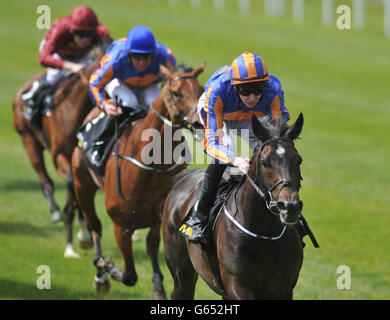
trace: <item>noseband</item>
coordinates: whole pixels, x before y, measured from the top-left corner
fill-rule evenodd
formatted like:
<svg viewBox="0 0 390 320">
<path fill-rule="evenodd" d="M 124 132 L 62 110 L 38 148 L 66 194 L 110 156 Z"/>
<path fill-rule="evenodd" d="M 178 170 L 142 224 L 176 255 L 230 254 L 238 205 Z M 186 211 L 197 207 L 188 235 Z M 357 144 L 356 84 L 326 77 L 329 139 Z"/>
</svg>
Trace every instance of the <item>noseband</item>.
<svg viewBox="0 0 390 320">
<path fill-rule="evenodd" d="M 252 179 L 247 173 L 246 176 L 249 181 L 258 194 L 262 197 L 266 204 L 266 206 L 271 212 L 275 214 L 279 214 L 279 210 L 277 206 L 278 201 L 273 198 L 273 192 L 280 184 L 281 186 L 278 193 L 277 199 L 279 198 L 280 193 L 284 187 L 289 187 L 297 185 L 293 180 L 288 178 L 284 178 L 279 181 L 272 186 L 267 188 L 259 179 L 260 171 L 260 155 L 256 160 L 256 177 L 254 181 Z M 288 138 L 278 137 L 280 138 L 275 138 L 267 140 L 259 146 L 259 155 L 262 151 L 265 146 L 273 142 L 290 142 L 294 145 L 293 140 Z"/>
</svg>

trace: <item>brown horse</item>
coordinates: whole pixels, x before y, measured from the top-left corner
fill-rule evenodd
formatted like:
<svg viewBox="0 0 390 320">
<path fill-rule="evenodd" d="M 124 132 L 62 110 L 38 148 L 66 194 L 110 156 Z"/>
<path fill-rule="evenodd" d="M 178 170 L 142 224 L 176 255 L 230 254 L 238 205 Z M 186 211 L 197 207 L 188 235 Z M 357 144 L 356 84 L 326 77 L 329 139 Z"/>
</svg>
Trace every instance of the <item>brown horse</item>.
<svg viewBox="0 0 390 320">
<path fill-rule="evenodd" d="M 135 285 L 137 278 L 132 252 L 132 235 L 135 229 L 151 227 L 147 237 L 147 252 L 152 262 L 154 287 L 152 297 L 156 299 L 166 297 L 162 282 L 163 278 L 158 263 L 158 251 L 160 239 L 160 227 L 163 202 L 172 184 L 172 177 L 177 173 L 185 169 L 186 163 L 165 162 L 152 161 L 149 165 L 144 163 L 143 156 L 150 146 L 149 138 L 145 139 L 144 135 L 150 133 L 157 133 L 156 144 L 153 152 L 157 152 L 160 159 L 172 158 L 172 153 L 180 142 L 174 141 L 166 134 L 171 125 L 173 135 L 180 128 L 189 128 L 199 120 L 196 111 L 197 102 L 204 89 L 195 78 L 203 71 L 204 65 L 193 71 L 178 72 L 174 69 L 171 71 L 161 65 L 160 70 L 167 79 L 157 98 L 150 108 L 145 118 L 128 125 L 119 139 L 118 148 L 119 159 L 111 155 L 106 162 L 104 178 L 97 175 L 86 167 L 83 160 L 84 155 L 83 150 L 76 148 L 72 158 L 72 167 L 75 185 L 75 193 L 79 203 L 86 216 L 86 222 L 95 247 L 94 263 L 97 268 L 97 274 L 94 281 L 94 286 L 100 293 L 109 289 L 109 281 L 105 272 L 110 273 L 112 279 L 129 286 Z M 106 209 L 114 225 L 115 236 L 124 264 L 123 272 L 116 268 L 111 260 L 104 260 L 100 241 L 102 234 L 102 228 L 94 206 L 94 198 L 98 187 L 104 190 Z M 120 171 L 120 194 L 116 195 L 117 171 L 117 160 Z M 96 108 L 87 117 L 86 122 L 97 116 L 100 111 Z M 173 144 L 171 148 L 167 148 L 167 142 Z"/>
<path fill-rule="evenodd" d="M 53 97 L 54 109 L 48 111 L 42 118 L 42 130 L 34 126 L 23 117 L 24 104 L 21 98 L 22 93 L 29 89 L 34 81 L 43 77 L 45 73 L 38 74 L 28 80 L 16 94 L 13 101 L 14 125 L 15 130 L 19 133 L 31 163 L 38 175 L 43 194 L 49 199 L 52 223 L 65 219 L 67 234 L 67 243 L 64 257 L 79 257 L 73 249 L 72 240 L 72 227 L 74 216 L 74 211 L 77 207 L 73 189 L 73 178 L 70 166 L 72 153 L 76 142 L 76 132 L 85 117 L 93 106 L 88 95 L 89 77 L 97 67 L 97 63 L 104 53 L 109 43 L 102 43 L 91 51 L 91 58 L 87 72 L 70 75 L 59 87 Z M 59 175 L 67 182 L 67 198 L 63 214 L 54 198 L 54 185 L 46 170 L 43 154 L 44 149 L 49 150 L 52 159 Z M 88 234 L 86 229 L 83 215 L 79 209 L 80 232 L 78 234 L 78 238 L 81 243 Z"/>
<path fill-rule="evenodd" d="M 299 136 L 303 125 L 303 117 L 301 113 L 298 119 L 292 126 L 283 125 L 283 120 L 271 120 L 260 122 L 253 116 L 252 125 L 254 134 L 261 144 L 253 156 L 248 173 L 242 176 L 240 183 L 232 187 L 216 219 L 210 247 L 206 250 L 177 235 L 177 227 L 198 198 L 202 178 L 205 170 L 186 170 L 176 177 L 176 183 L 166 199 L 163 212 L 162 224 L 165 258 L 174 281 L 173 299 L 193 299 L 198 273 L 210 287 L 224 298 L 231 299 L 292 299 L 293 291 L 296 284 L 303 259 L 303 248 L 302 241 L 294 225 L 297 221 L 302 209 L 302 203 L 299 199 L 301 158 L 294 146 L 293 140 Z"/>
</svg>

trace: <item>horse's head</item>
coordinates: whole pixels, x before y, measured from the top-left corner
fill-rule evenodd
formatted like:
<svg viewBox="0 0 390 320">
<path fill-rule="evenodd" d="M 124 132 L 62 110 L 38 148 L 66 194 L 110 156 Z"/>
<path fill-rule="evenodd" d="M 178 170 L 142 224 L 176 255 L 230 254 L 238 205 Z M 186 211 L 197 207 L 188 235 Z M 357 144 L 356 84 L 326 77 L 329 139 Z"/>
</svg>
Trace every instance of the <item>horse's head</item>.
<svg viewBox="0 0 390 320">
<path fill-rule="evenodd" d="M 198 100 L 203 92 L 204 88 L 200 84 L 197 79 L 198 75 L 204 70 L 205 65 L 203 64 L 195 70 L 189 69 L 182 66 L 175 67 L 171 70 L 162 65 L 160 67 L 160 71 L 166 78 L 165 84 L 162 90 L 165 104 L 167 107 L 171 122 L 183 128 L 189 129 L 197 140 L 203 138 L 199 136 L 199 132 L 202 132 L 203 127 L 200 122 L 197 112 L 197 106 Z"/>
<path fill-rule="evenodd" d="M 275 214 L 280 215 L 281 223 L 291 225 L 296 223 L 299 215 L 302 211 L 303 203 L 299 198 L 299 193 L 301 177 L 300 167 L 302 160 L 294 146 L 294 140 L 300 135 L 303 125 L 303 115 L 301 113 L 295 123 L 289 127 L 282 119 L 259 121 L 254 116 L 252 119 L 252 127 L 254 135 L 261 142 L 252 159 L 249 174 L 263 193 L 268 208 Z"/>
</svg>

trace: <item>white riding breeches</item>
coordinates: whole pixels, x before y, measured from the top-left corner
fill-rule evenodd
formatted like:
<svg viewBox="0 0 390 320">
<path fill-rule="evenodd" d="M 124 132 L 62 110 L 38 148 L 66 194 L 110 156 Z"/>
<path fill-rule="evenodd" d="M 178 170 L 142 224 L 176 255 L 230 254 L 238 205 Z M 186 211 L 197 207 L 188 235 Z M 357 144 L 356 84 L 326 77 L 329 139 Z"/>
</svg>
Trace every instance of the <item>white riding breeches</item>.
<svg viewBox="0 0 390 320">
<path fill-rule="evenodd" d="M 119 99 L 124 107 L 138 108 L 139 106 L 146 107 L 153 103 L 157 97 L 160 91 L 160 88 L 158 84 L 152 84 L 146 87 L 141 89 L 133 88 L 127 85 L 119 79 L 115 78 L 106 85 L 105 90 L 110 97 Z"/>
</svg>

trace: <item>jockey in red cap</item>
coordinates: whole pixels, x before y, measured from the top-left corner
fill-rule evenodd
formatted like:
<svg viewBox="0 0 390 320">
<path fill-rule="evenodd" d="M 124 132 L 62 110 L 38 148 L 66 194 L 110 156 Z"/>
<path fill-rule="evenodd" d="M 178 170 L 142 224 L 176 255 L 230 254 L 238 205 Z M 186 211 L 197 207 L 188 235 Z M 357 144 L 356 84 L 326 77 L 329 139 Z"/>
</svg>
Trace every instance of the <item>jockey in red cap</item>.
<svg viewBox="0 0 390 320">
<path fill-rule="evenodd" d="M 62 78 L 65 76 L 65 72 L 76 73 L 82 70 L 88 64 L 88 54 L 92 47 L 104 40 L 111 40 L 108 29 L 104 25 L 100 24 L 93 10 L 84 6 L 75 7 L 70 16 L 60 18 L 54 21 L 50 30 L 47 31 L 41 44 L 38 59 L 41 65 L 47 68 L 46 76 L 34 82 L 31 89 L 22 95 L 22 98 L 25 103 L 27 108 L 24 113 L 25 118 L 31 121 L 38 111 L 36 107 L 37 97 L 47 91 Z"/>
</svg>

